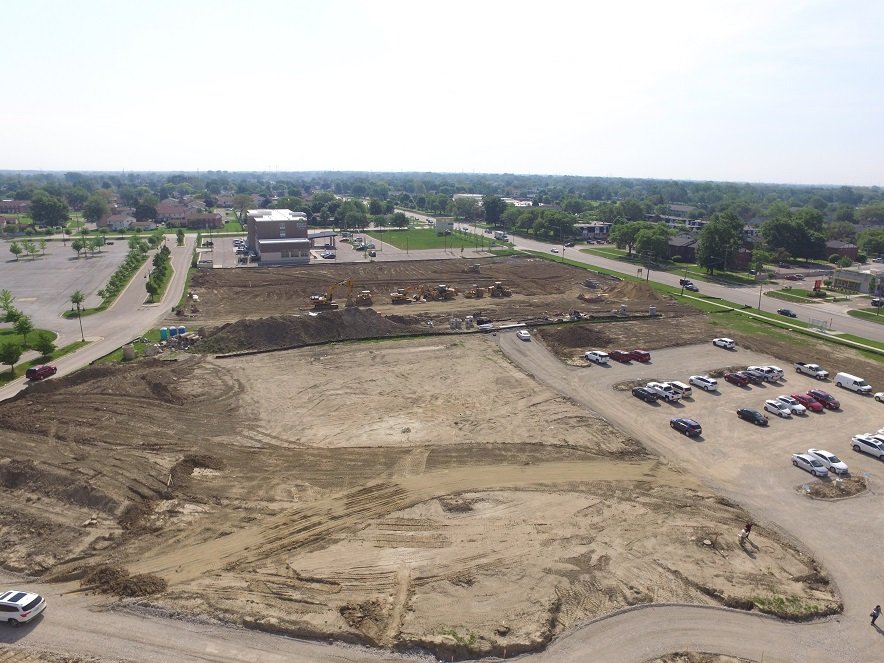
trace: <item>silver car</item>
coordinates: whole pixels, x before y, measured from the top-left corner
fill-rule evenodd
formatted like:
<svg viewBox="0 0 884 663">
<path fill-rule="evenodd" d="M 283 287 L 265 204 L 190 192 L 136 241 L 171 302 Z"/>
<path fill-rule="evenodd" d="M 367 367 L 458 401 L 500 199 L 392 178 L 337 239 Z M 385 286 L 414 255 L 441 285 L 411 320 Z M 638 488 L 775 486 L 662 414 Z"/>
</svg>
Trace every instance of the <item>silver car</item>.
<svg viewBox="0 0 884 663">
<path fill-rule="evenodd" d="M 811 473 L 813 475 L 821 478 L 828 475 L 828 471 L 821 461 L 810 454 L 799 454 L 792 454 L 792 461 L 793 465 Z"/>
<path fill-rule="evenodd" d="M 835 474 L 848 474 L 848 466 L 834 454 L 825 450 L 812 448 L 807 450 L 807 454 L 813 456 L 825 466 L 830 473 Z"/>
</svg>

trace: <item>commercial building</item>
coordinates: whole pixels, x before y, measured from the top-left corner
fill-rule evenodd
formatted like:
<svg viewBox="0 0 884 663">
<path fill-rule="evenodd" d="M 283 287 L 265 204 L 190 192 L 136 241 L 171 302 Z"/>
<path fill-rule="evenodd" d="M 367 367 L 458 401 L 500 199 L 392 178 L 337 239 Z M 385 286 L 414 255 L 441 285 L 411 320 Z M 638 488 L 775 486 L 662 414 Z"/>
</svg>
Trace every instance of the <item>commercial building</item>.
<svg viewBox="0 0 884 663">
<path fill-rule="evenodd" d="M 282 209 L 254 209 L 247 212 L 248 245 L 258 256 L 262 265 L 309 264 L 311 243 L 307 231 L 307 219 L 305 213 Z"/>
</svg>

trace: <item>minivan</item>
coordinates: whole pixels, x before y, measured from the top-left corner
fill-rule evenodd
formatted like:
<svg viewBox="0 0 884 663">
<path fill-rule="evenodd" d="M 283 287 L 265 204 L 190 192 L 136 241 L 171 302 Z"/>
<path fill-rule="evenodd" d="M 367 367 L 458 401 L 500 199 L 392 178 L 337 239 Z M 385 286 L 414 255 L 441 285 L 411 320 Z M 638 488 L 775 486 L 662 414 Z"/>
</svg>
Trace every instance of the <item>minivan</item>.
<svg viewBox="0 0 884 663">
<path fill-rule="evenodd" d="M 835 384 L 839 387 L 851 390 L 859 393 L 866 394 L 871 392 L 872 387 L 861 378 L 844 372 L 838 372 L 835 377 Z"/>
<path fill-rule="evenodd" d="M 692 398 L 692 387 L 682 382 L 678 381 L 669 381 L 668 383 L 677 394 L 682 398 Z"/>
</svg>

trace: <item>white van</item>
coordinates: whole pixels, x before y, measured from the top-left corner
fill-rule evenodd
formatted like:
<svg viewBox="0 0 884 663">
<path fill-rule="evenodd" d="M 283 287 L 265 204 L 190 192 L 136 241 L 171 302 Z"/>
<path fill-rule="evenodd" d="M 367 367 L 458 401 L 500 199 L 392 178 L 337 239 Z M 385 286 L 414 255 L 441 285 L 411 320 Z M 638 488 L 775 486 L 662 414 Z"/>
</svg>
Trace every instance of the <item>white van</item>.
<svg viewBox="0 0 884 663">
<path fill-rule="evenodd" d="M 861 378 L 844 372 L 838 372 L 835 377 L 835 382 L 836 386 L 854 391 L 859 393 L 866 394 L 871 392 L 872 387 Z"/>
<path fill-rule="evenodd" d="M 678 381 L 670 381 L 665 384 L 669 384 L 676 393 L 682 398 L 692 398 L 692 387 L 682 382 Z"/>
</svg>

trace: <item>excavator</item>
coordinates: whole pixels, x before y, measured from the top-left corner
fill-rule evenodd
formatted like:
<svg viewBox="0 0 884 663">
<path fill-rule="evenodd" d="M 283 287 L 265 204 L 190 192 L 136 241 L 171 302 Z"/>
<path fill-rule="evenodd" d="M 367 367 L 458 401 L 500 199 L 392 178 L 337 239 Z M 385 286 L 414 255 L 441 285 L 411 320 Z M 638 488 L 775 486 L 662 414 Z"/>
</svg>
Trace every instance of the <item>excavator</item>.
<svg viewBox="0 0 884 663">
<path fill-rule="evenodd" d="M 310 300 L 313 306 L 313 310 L 327 310 L 339 308 L 339 304 L 334 301 L 334 294 L 337 289 L 343 287 L 347 288 L 346 307 L 361 306 L 370 306 L 373 302 L 370 290 L 362 290 L 354 295 L 352 280 L 348 279 L 330 285 L 324 293 L 311 295 Z"/>
</svg>

